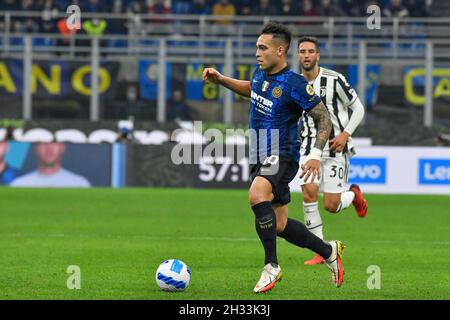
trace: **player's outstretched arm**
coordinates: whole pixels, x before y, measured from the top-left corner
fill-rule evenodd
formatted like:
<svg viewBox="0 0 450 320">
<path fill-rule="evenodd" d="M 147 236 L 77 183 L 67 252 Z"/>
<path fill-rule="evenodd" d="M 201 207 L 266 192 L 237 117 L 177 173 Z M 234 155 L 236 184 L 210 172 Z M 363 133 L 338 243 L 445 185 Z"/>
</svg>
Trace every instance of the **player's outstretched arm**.
<svg viewBox="0 0 450 320">
<path fill-rule="evenodd" d="M 202 75 L 202 80 L 205 82 L 210 82 L 222 85 L 225 87 L 242 96 L 250 97 L 251 93 L 251 85 L 250 81 L 243 80 L 239 80 L 232 78 L 224 76 L 214 68 L 205 68 Z"/>
<path fill-rule="evenodd" d="M 302 173 L 300 177 L 304 179 L 304 181 L 308 181 L 312 174 L 312 181 L 314 181 L 316 177 L 320 179 L 320 161 L 323 150 L 329 138 L 331 131 L 332 127 L 332 123 L 328 112 L 324 104 L 321 102 L 309 111 L 308 115 L 311 116 L 315 123 L 317 123 L 317 128 L 316 141 L 314 147 L 306 158 L 307 160 L 302 166 Z"/>
</svg>

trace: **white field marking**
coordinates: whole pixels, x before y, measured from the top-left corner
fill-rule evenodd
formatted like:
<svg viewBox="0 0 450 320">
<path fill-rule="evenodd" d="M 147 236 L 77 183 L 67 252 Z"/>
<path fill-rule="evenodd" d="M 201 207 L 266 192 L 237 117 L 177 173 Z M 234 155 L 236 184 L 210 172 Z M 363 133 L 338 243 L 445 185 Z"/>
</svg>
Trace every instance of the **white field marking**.
<svg viewBox="0 0 450 320">
<path fill-rule="evenodd" d="M 164 240 L 173 240 L 180 241 L 178 240 L 199 241 L 258 241 L 258 238 L 235 237 L 237 238 L 225 237 L 200 237 L 166 236 L 159 236 L 137 235 L 132 236 L 118 235 L 83 234 L 73 234 L 51 233 L 0 233 L 0 237 L 19 238 L 33 237 L 44 238 L 60 238 L 65 237 L 69 238 L 73 237 L 78 238 L 95 238 L 118 239 L 123 239 Z"/>
<path fill-rule="evenodd" d="M 368 240 L 366 241 L 360 241 L 362 242 L 366 242 L 376 244 L 391 244 L 400 243 L 404 244 L 421 245 L 425 244 L 442 245 L 450 245 L 450 241 L 424 241 L 396 240 Z"/>
<path fill-rule="evenodd" d="M 195 237 L 173 236 L 155 236 L 141 235 L 127 236 L 123 235 L 85 234 L 73 234 L 51 233 L 0 233 L 0 240 L 2 237 L 17 238 L 33 237 L 54 238 L 60 238 L 64 237 L 71 238 L 94 238 L 117 239 L 132 239 L 155 240 L 171 240 L 178 241 L 182 240 L 191 241 L 221 241 L 242 242 L 249 241 L 256 242 L 260 239 L 247 237 Z M 450 245 L 450 241 L 431 241 L 397 240 L 358 240 L 358 242 L 378 244 L 386 244 L 388 245 L 397 243 L 419 245 Z"/>
</svg>

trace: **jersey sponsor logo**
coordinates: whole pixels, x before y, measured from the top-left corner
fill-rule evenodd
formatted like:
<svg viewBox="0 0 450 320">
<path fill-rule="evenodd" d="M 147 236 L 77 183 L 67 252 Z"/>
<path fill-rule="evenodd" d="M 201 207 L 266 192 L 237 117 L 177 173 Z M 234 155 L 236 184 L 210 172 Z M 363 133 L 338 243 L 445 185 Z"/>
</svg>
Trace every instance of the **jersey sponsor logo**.
<svg viewBox="0 0 450 320">
<path fill-rule="evenodd" d="M 257 94 L 256 92 L 252 91 L 251 92 L 251 98 L 255 100 L 258 104 L 261 104 L 268 107 L 272 107 L 273 106 L 273 102 Z"/>
<path fill-rule="evenodd" d="M 266 81 L 264 81 L 262 85 L 262 91 L 265 92 L 267 91 L 270 85 L 270 83 Z"/>
<path fill-rule="evenodd" d="M 419 185 L 450 185 L 450 159 L 419 159 Z"/>
<path fill-rule="evenodd" d="M 274 98 L 278 98 L 281 97 L 282 93 L 282 91 L 281 87 L 278 86 L 276 87 L 272 90 L 272 95 Z"/>
<path fill-rule="evenodd" d="M 308 84 L 306 87 L 306 90 L 309 95 L 313 95 L 315 94 L 314 89 L 312 85 Z"/>
<path fill-rule="evenodd" d="M 356 157 L 351 159 L 350 163 L 349 172 L 349 183 L 372 184 L 385 184 L 387 175 L 387 162 L 386 158 L 362 158 Z"/>
</svg>

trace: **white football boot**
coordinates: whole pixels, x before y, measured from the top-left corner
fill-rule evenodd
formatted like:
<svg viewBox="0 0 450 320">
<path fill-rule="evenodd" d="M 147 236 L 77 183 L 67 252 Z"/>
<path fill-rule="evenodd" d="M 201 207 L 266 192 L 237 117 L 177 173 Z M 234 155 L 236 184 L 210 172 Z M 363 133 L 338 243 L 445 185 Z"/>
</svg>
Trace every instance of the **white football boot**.
<svg viewBox="0 0 450 320">
<path fill-rule="evenodd" d="M 270 290 L 275 286 L 276 282 L 281 281 L 282 277 L 281 268 L 278 264 L 277 267 L 273 267 L 271 263 L 267 263 L 264 267 L 260 278 L 254 289 L 255 294 L 256 293 L 260 293 L 265 292 Z"/>
<path fill-rule="evenodd" d="M 327 267 L 331 270 L 332 274 L 332 278 L 335 286 L 339 288 L 342 284 L 344 275 L 344 269 L 342 265 L 342 259 L 344 248 L 343 242 L 337 240 L 333 240 L 328 243 L 332 246 L 332 253 L 329 258 L 325 260 Z"/>
</svg>

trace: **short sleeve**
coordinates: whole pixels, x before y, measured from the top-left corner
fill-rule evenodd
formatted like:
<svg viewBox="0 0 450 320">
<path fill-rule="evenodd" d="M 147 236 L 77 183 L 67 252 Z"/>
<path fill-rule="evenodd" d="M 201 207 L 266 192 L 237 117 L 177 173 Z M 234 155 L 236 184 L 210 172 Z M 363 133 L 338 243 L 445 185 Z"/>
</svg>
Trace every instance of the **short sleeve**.
<svg viewBox="0 0 450 320">
<path fill-rule="evenodd" d="M 346 80 L 342 75 L 340 75 L 337 80 L 336 89 L 337 94 L 339 99 L 344 106 L 347 107 L 351 105 L 356 100 L 357 96 L 356 92 Z"/>
<path fill-rule="evenodd" d="M 315 94 L 313 86 L 309 84 L 303 76 L 297 75 L 299 77 L 295 77 L 291 83 L 291 97 L 296 104 L 302 109 L 306 111 L 310 110 L 319 103 L 322 101 L 319 96 Z"/>
</svg>

